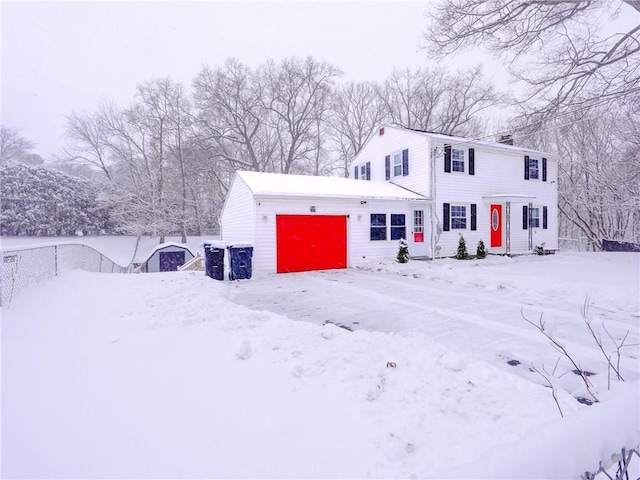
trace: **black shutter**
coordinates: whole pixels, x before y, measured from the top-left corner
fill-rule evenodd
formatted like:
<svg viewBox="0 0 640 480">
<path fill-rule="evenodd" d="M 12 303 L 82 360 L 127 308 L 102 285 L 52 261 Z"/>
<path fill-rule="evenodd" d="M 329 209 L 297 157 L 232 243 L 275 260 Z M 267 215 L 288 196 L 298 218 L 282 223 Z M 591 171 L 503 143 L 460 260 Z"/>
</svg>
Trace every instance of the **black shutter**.
<svg viewBox="0 0 640 480">
<path fill-rule="evenodd" d="M 408 176 L 409 174 L 409 160 L 408 149 L 406 149 L 402 151 L 402 167 L 403 171 L 402 175 L 404 176 Z"/>
<path fill-rule="evenodd" d="M 524 178 L 525 180 L 529 180 L 529 156 L 524 156 Z"/>
<path fill-rule="evenodd" d="M 358 179 L 359 178 L 358 175 L 358 166 L 355 166 L 354 169 L 354 179 Z"/>
<path fill-rule="evenodd" d="M 527 229 L 528 227 L 528 206 L 524 205 L 522 211 L 522 217 L 523 215 L 522 221 L 522 225 L 523 229 Z"/>
<path fill-rule="evenodd" d="M 445 145 L 444 148 L 444 170 L 447 174 L 451 172 L 451 145 Z"/>
<path fill-rule="evenodd" d="M 366 180 L 371 180 L 371 162 L 367 162 L 366 165 Z"/>
<path fill-rule="evenodd" d="M 546 158 L 542 158 L 542 181 L 545 182 L 547 181 L 547 160 Z"/>
<path fill-rule="evenodd" d="M 471 230 L 473 231 L 477 230 L 477 223 L 476 219 L 477 215 L 477 205 L 475 204 L 471 204 L 471 219 L 470 217 L 471 223 Z"/>
<path fill-rule="evenodd" d="M 449 231 L 450 229 L 450 204 L 448 203 L 443 203 L 443 231 Z"/>
<path fill-rule="evenodd" d="M 469 175 L 475 175 L 475 153 L 474 148 L 469 148 L 468 150 L 469 164 Z"/>
<path fill-rule="evenodd" d="M 387 155 L 385 158 L 385 176 L 386 180 L 390 180 L 390 155 Z"/>
<path fill-rule="evenodd" d="M 547 219 L 548 211 L 547 206 L 543 206 L 543 229 L 547 229 L 548 228 L 548 224 Z"/>
</svg>

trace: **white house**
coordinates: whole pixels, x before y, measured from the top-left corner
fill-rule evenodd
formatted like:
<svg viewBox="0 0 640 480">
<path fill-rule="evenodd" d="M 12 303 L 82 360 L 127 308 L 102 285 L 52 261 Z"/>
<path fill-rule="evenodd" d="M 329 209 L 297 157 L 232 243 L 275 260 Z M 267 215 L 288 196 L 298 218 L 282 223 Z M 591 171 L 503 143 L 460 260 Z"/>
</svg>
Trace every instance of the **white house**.
<svg viewBox="0 0 640 480">
<path fill-rule="evenodd" d="M 455 254 L 460 235 L 464 236 L 469 251 L 473 254 L 479 241 L 483 240 L 489 252 L 495 254 L 519 254 L 532 252 L 538 245 L 551 252 L 558 249 L 557 224 L 557 155 L 494 142 L 481 141 L 396 127 L 385 126 L 380 128 L 352 161 L 350 170 L 355 178 L 366 181 L 392 183 L 422 194 L 430 200 L 429 205 L 423 210 L 413 208 L 408 224 L 409 250 L 411 256 L 447 257 Z"/>
<path fill-rule="evenodd" d="M 384 126 L 379 129 L 353 160 L 350 169 L 354 178 L 318 177 L 248 172 L 236 172 L 221 214 L 221 236 L 225 242 L 251 242 L 254 246 L 253 269 L 271 272 L 284 272 L 348 267 L 365 258 L 396 255 L 400 237 L 408 240 L 410 257 L 449 257 L 455 254 L 460 235 L 464 236 L 471 255 L 481 238 L 491 254 L 519 254 L 532 252 L 538 245 L 550 251 L 557 250 L 557 156 L 509 145 Z"/>
</svg>

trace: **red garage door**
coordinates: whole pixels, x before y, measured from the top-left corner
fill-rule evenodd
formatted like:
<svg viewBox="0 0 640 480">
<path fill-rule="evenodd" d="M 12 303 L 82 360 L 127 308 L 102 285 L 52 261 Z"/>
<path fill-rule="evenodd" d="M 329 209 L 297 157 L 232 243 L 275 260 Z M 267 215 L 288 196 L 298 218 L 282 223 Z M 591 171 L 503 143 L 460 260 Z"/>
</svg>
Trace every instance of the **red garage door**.
<svg viewBox="0 0 640 480">
<path fill-rule="evenodd" d="M 277 273 L 343 268 L 347 268 L 347 216 L 303 215 L 276 215 Z"/>
</svg>

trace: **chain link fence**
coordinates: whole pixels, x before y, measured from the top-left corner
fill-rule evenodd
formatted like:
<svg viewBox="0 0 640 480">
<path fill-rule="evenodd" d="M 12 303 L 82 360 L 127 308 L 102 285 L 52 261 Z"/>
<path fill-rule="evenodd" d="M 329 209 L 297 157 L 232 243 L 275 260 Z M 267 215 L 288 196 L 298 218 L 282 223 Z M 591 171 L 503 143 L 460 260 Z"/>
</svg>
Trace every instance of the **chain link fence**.
<svg viewBox="0 0 640 480">
<path fill-rule="evenodd" d="M 566 238 L 561 237 L 557 239 L 559 240 L 558 246 L 561 251 L 570 251 L 583 252 L 590 251 L 590 243 L 588 237 Z"/>
<path fill-rule="evenodd" d="M 63 272 L 78 269 L 94 272 L 113 273 L 130 273 L 130 267 L 124 267 L 117 264 L 93 248 L 82 244 L 59 244 L 53 246 L 8 250 L 2 252 L 3 260 L 1 268 L 2 280 L 0 299 L 0 306 L 8 305 L 17 293 L 31 286 L 39 284 Z"/>
</svg>

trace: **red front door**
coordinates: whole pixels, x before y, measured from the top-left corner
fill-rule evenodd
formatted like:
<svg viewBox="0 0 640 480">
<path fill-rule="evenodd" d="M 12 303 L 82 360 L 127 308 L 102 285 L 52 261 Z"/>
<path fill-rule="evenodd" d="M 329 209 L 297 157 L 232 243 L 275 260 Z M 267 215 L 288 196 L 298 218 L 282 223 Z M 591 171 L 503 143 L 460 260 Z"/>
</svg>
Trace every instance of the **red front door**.
<svg viewBox="0 0 640 480">
<path fill-rule="evenodd" d="M 317 215 L 277 215 L 276 219 L 277 267 L 277 273 L 343 268 L 347 268 L 347 216 Z"/>
<path fill-rule="evenodd" d="M 490 247 L 502 247 L 502 205 L 498 204 L 492 204 L 490 207 L 490 226 L 491 230 L 490 239 Z"/>
</svg>

